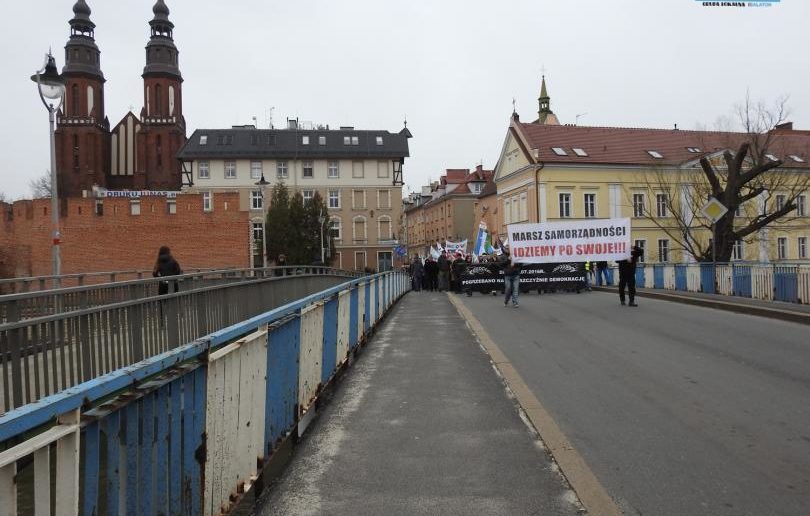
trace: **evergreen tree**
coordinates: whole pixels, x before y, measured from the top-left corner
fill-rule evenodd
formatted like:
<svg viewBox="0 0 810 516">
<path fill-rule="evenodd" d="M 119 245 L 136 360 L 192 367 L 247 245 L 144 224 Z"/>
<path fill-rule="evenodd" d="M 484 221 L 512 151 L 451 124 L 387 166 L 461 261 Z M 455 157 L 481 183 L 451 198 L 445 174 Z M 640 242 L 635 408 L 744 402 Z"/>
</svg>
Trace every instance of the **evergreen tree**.
<svg viewBox="0 0 810 516">
<path fill-rule="evenodd" d="M 290 259 L 289 252 L 290 243 L 293 238 L 293 234 L 294 229 L 290 223 L 290 207 L 289 190 L 283 183 L 279 183 L 273 186 L 270 202 L 270 205 L 267 211 L 265 243 L 268 258 L 268 262 L 272 263 L 282 254 L 287 255 L 287 262 L 291 264 L 295 263 Z"/>
<path fill-rule="evenodd" d="M 313 258 L 311 253 L 312 241 L 311 229 L 308 224 L 306 206 L 305 208 L 303 198 L 300 193 L 297 193 L 290 198 L 289 225 L 295 237 L 289 246 L 288 262 L 298 265 L 309 265 L 313 263 Z"/>
</svg>

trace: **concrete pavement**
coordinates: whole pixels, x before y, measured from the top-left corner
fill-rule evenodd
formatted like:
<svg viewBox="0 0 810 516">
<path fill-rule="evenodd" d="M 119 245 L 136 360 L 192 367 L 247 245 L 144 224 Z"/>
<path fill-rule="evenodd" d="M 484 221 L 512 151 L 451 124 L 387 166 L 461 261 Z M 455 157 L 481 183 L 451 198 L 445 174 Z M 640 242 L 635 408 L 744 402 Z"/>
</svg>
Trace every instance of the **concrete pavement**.
<svg viewBox="0 0 810 516">
<path fill-rule="evenodd" d="M 254 512 L 259 515 L 409 515 L 430 514 L 453 515 L 580 515 L 578 501 L 541 442 L 522 418 L 490 361 L 444 293 L 409 293 L 396 307 L 335 390 L 330 401 L 302 439 L 287 470 L 278 483 L 265 494 Z"/>
</svg>

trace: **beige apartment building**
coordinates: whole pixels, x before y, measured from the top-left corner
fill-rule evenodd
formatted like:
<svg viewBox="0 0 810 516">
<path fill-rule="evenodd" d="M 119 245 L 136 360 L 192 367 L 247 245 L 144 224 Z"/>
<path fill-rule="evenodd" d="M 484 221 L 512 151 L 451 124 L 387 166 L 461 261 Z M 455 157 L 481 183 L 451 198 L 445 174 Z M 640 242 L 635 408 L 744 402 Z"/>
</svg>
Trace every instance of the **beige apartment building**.
<svg viewBox="0 0 810 516">
<path fill-rule="evenodd" d="M 480 165 L 475 169 L 450 169 L 434 184 L 424 187 L 420 195 L 411 197 L 406 204 L 405 215 L 406 238 L 409 255 L 426 255 L 429 247 L 437 242 L 468 240 L 468 251 L 471 250 L 472 243 L 477 233 L 477 225 L 475 215 L 475 206 L 478 196 L 492 179 L 493 171 L 485 170 Z"/>
<path fill-rule="evenodd" d="M 387 270 L 392 267 L 402 207 L 402 169 L 405 158 L 409 156 L 408 139 L 412 136 L 406 127 L 398 133 L 342 127 L 338 129 L 301 127 L 296 120 L 290 120 L 287 129 L 258 129 L 253 126 L 241 126 L 228 129 L 200 129 L 195 131 L 178 154 L 187 177 L 191 177 L 193 184 L 186 190 L 202 193 L 206 210 L 216 209 L 213 205 L 204 201 L 216 191 L 238 191 L 241 197 L 239 209 L 250 212 L 252 233 L 245 236 L 245 245 L 250 245 L 254 266 L 262 265 L 263 217 L 266 209 L 265 198 L 269 199 L 273 186 L 281 181 L 295 192 L 300 192 L 306 202 L 318 192 L 328 206 L 329 231 L 335 242 L 336 254 L 330 261 L 333 266 L 345 269 L 364 269 Z M 256 185 L 263 177 L 268 184 L 263 187 Z"/>
<path fill-rule="evenodd" d="M 645 260 L 653 262 L 688 262 L 694 259 L 672 236 L 683 228 L 672 209 L 689 205 L 695 197 L 695 181 L 703 181 L 700 160 L 703 156 L 723 171 L 725 150 L 735 152 L 751 135 L 726 132 L 560 125 L 551 111 L 544 80 L 538 120 L 528 123 L 522 122 L 517 114 L 513 114 L 495 170 L 498 207 L 479 203 L 479 210 L 501 215 L 487 221 L 497 224 L 498 232 L 503 238 L 508 224 L 582 219 L 627 217 L 631 219 L 633 243 L 645 249 Z M 748 201 L 737 216 L 743 220 L 795 196 L 797 208 L 789 217 L 775 222 L 735 244 L 733 259 L 753 261 L 809 260 L 810 216 L 807 199 L 810 192 L 796 192 L 795 185 L 805 184 L 810 173 L 810 131 L 794 130 L 790 122 L 771 129 L 769 133 L 771 148 L 764 150 L 764 158 L 782 162 L 774 171 L 781 180 L 775 191 L 766 191 Z M 711 233 L 695 222 L 687 229 L 708 245 Z"/>
</svg>

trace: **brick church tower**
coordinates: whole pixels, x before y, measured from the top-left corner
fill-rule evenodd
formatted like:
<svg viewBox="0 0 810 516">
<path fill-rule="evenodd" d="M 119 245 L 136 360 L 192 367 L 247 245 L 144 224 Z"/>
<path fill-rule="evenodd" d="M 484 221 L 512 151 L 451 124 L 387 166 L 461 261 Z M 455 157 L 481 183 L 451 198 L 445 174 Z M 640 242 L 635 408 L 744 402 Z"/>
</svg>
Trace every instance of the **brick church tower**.
<svg viewBox="0 0 810 516">
<path fill-rule="evenodd" d="M 183 80 L 179 67 L 178 51 L 173 40 L 174 25 L 169 19 L 169 10 L 163 0 L 158 0 L 153 8 L 154 18 L 149 22 L 151 29 L 151 37 L 146 47 L 146 65 L 143 72 L 144 90 L 144 106 L 140 113 L 141 129 L 138 139 L 138 155 L 141 166 L 136 174 L 134 187 L 164 190 L 179 190 L 181 186 L 181 165 L 174 157 L 186 140 L 185 130 L 186 126 L 182 108 L 182 84 Z"/>
<path fill-rule="evenodd" d="M 95 42 L 94 35 L 95 24 L 90 19 L 91 10 L 84 0 L 78 0 L 73 8 L 74 16 L 70 21 L 71 33 L 65 48 L 65 65 L 62 72 L 66 81 L 65 103 L 57 117 L 57 127 L 55 135 L 59 196 L 68 197 L 82 196 L 82 190 L 90 190 L 93 185 L 104 185 L 109 161 L 109 122 L 106 118 L 104 104 L 104 77 L 100 67 L 100 52 Z"/>
</svg>

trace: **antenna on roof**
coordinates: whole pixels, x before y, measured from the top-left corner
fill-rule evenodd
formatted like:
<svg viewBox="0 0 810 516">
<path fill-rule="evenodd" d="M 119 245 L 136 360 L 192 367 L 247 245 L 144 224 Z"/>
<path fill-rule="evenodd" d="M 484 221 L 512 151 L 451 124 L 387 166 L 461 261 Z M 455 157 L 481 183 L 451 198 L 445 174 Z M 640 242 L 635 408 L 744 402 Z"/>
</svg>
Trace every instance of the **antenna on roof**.
<svg viewBox="0 0 810 516">
<path fill-rule="evenodd" d="M 517 113 L 516 112 L 516 100 L 514 96 L 512 99 L 513 110 L 513 114 Z"/>
<path fill-rule="evenodd" d="M 589 113 L 585 112 L 587 113 L 583 113 L 575 115 L 575 124 L 573 125 L 578 125 L 578 119 L 583 116 L 587 115 Z"/>
</svg>

